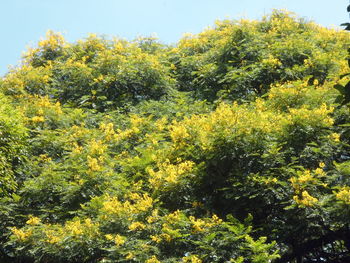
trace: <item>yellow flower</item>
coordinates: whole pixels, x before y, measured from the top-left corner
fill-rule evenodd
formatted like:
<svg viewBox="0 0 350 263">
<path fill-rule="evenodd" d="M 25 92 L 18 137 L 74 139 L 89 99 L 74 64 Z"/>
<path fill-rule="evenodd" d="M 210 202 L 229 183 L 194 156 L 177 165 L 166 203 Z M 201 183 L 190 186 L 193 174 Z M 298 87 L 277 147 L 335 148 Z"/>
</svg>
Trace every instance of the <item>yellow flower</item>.
<svg viewBox="0 0 350 263">
<path fill-rule="evenodd" d="M 62 239 L 61 237 L 57 236 L 55 232 L 52 230 L 46 230 L 45 233 L 47 237 L 47 239 L 45 241 L 51 244 L 55 244 L 61 241 Z"/>
<path fill-rule="evenodd" d="M 29 220 L 26 221 L 26 224 L 32 225 L 36 225 L 40 223 L 40 219 L 37 217 L 30 216 Z"/>
<path fill-rule="evenodd" d="M 117 234 L 114 239 L 114 241 L 116 245 L 116 246 L 120 246 L 124 244 L 125 242 L 125 238 L 121 236 L 118 234 Z"/>
<path fill-rule="evenodd" d="M 38 109 L 37 113 L 39 116 L 44 114 L 44 113 L 43 109 L 39 108 L 41 109 Z"/>
<path fill-rule="evenodd" d="M 11 230 L 14 235 L 15 235 L 18 240 L 22 241 L 26 241 L 32 234 L 31 230 L 26 232 L 20 229 L 18 229 L 15 227 L 14 226 Z"/>
<path fill-rule="evenodd" d="M 161 263 L 157 258 L 156 256 L 153 256 L 147 260 L 146 261 L 145 263 Z"/>
<path fill-rule="evenodd" d="M 190 263 L 202 263 L 202 260 L 200 259 L 195 255 L 190 255 L 192 256 L 187 256 L 182 258 L 183 262 Z"/>
<path fill-rule="evenodd" d="M 93 81 L 97 83 L 102 81 L 103 79 L 103 75 L 100 74 L 98 77 L 93 79 Z"/>
<path fill-rule="evenodd" d="M 61 238 L 57 236 L 51 236 L 53 237 L 49 237 L 51 238 L 47 240 L 47 242 L 53 244 L 57 243 L 61 241 Z"/>
<path fill-rule="evenodd" d="M 75 142 L 74 141 L 73 146 L 72 153 L 75 154 L 80 154 L 82 152 L 83 148 L 84 147 L 80 146 Z"/>
<path fill-rule="evenodd" d="M 192 216 L 189 217 L 189 218 L 192 224 L 192 228 L 194 229 L 194 232 L 203 232 L 205 229 L 204 228 L 206 225 L 205 221 L 201 220 L 202 219 L 197 219 L 197 220 Z"/>
<path fill-rule="evenodd" d="M 103 142 L 100 141 L 92 140 L 89 145 L 90 152 L 92 155 L 96 154 L 100 155 L 104 153 L 107 148 L 107 146 L 101 143 Z"/>
<path fill-rule="evenodd" d="M 152 241 L 157 242 L 155 243 L 159 243 L 163 240 L 158 236 L 151 235 L 150 237 Z"/>
<path fill-rule="evenodd" d="M 324 176 L 325 174 L 325 173 L 322 168 L 316 168 L 314 172 L 315 172 L 316 175 L 320 176 Z"/>
<path fill-rule="evenodd" d="M 31 118 L 32 122 L 36 123 L 40 122 L 44 122 L 45 120 L 46 119 L 42 116 L 35 116 Z"/>
<path fill-rule="evenodd" d="M 113 240 L 113 235 L 109 234 L 107 234 L 106 233 L 105 238 L 110 241 Z"/>
<path fill-rule="evenodd" d="M 87 160 L 89 169 L 92 171 L 97 171 L 101 170 L 101 168 L 98 163 L 98 160 L 95 158 L 93 158 L 89 156 L 87 156 Z"/>
<path fill-rule="evenodd" d="M 160 170 L 156 172 L 152 169 L 150 167 L 147 171 L 150 177 L 149 181 L 155 188 L 159 188 L 163 186 L 165 185 L 163 184 L 169 185 L 178 183 L 180 178 L 185 175 L 192 171 L 192 170 L 194 166 L 196 164 L 190 161 L 185 161 L 181 163 L 177 164 L 171 164 L 169 160 L 166 160 L 165 162 L 158 165 Z"/>
<path fill-rule="evenodd" d="M 115 134 L 113 123 L 106 123 L 108 124 L 102 123 L 100 126 L 100 128 L 104 133 L 106 137 L 107 142 L 108 141 L 112 139 Z"/>
<path fill-rule="evenodd" d="M 187 128 L 181 125 L 176 122 L 173 123 L 175 124 L 171 127 L 170 132 L 170 134 L 172 141 L 176 143 L 178 142 L 182 142 L 187 138 L 190 136 L 187 130 Z"/>
<path fill-rule="evenodd" d="M 88 219 L 85 219 L 85 227 L 90 228 L 92 228 L 94 225 L 91 219 L 90 218 L 86 218 Z"/>
<path fill-rule="evenodd" d="M 38 47 L 46 49 L 47 48 L 53 49 L 56 49 L 61 46 L 65 43 L 65 41 L 63 37 L 60 33 L 54 33 L 54 32 L 49 30 L 46 34 L 46 39 L 42 40 L 38 43 Z"/>
<path fill-rule="evenodd" d="M 82 226 L 80 221 L 73 221 L 66 223 L 65 229 L 66 228 L 69 232 L 70 230 L 71 234 L 77 236 L 77 235 L 81 235 L 83 232 Z"/>
<path fill-rule="evenodd" d="M 335 142 L 340 142 L 340 135 L 337 133 L 332 133 L 330 136 L 331 139 Z"/>
<path fill-rule="evenodd" d="M 310 207 L 315 205 L 314 204 L 318 201 L 318 199 L 311 196 L 307 191 L 303 191 L 302 194 L 302 199 L 298 199 L 300 198 L 298 196 L 294 196 L 293 198 L 295 202 L 301 205 L 308 206 Z"/>
<path fill-rule="evenodd" d="M 134 257 L 133 253 L 129 252 L 128 253 L 126 256 L 126 260 L 127 258 L 128 260 L 133 258 Z"/>
<path fill-rule="evenodd" d="M 337 193 L 336 196 L 337 199 L 342 201 L 348 204 L 350 204 L 350 189 L 343 189 Z"/>
<path fill-rule="evenodd" d="M 133 222 L 129 227 L 129 228 L 131 231 L 142 230 L 146 228 L 147 227 L 143 224 L 139 222 Z"/>
<path fill-rule="evenodd" d="M 147 218 L 147 222 L 150 224 L 157 221 L 159 217 L 158 212 L 158 210 L 156 209 L 152 211 L 152 215 L 148 217 Z"/>
<path fill-rule="evenodd" d="M 161 238 L 168 242 L 169 242 L 173 239 L 172 238 L 169 234 L 165 233 L 163 233 L 159 236 L 161 236 Z"/>
<path fill-rule="evenodd" d="M 214 214 L 212 217 L 213 222 L 216 224 L 221 224 L 222 223 L 222 219 L 221 219 L 216 215 Z"/>
<path fill-rule="evenodd" d="M 306 170 L 305 172 L 298 177 L 298 181 L 301 183 L 305 183 L 313 180 L 314 179 L 311 174 L 310 170 Z"/>
</svg>

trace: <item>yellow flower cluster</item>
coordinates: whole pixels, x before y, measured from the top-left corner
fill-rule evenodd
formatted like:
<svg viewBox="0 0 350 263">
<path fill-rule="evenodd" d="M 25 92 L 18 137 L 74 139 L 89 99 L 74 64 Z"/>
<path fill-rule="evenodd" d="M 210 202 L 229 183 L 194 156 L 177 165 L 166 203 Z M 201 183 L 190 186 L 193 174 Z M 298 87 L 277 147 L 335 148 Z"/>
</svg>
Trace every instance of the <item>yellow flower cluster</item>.
<svg viewBox="0 0 350 263">
<path fill-rule="evenodd" d="M 83 228 L 81 223 L 80 220 L 75 220 L 77 221 L 71 221 L 66 223 L 65 228 L 68 232 L 74 236 L 77 236 L 82 234 L 83 232 Z"/>
<path fill-rule="evenodd" d="M 119 129 L 117 129 L 117 133 L 114 136 L 114 140 L 118 142 L 129 138 L 133 136 L 134 135 L 138 134 L 140 131 L 140 129 L 136 127 L 131 127 L 133 128 L 127 129 L 123 131 Z"/>
<path fill-rule="evenodd" d="M 87 160 L 88 166 L 91 171 L 99 171 L 103 168 L 99 165 L 99 163 L 98 159 L 94 158 L 90 156 L 87 156 Z"/>
<path fill-rule="evenodd" d="M 160 131 L 162 131 L 167 128 L 168 120 L 166 117 L 163 117 L 161 118 L 157 120 L 156 120 L 155 124 L 156 128 Z"/>
<path fill-rule="evenodd" d="M 165 162 L 158 165 L 158 171 L 154 171 L 152 168 L 148 168 L 147 171 L 149 175 L 150 176 L 149 181 L 154 188 L 158 189 L 163 186 L 171 184 L 177 184 L 181 178 L 182 177 L 188 174 L 192 171 L 195 164 L 191 161 L 185 161 L 178 164 L 171 164 L 168 158 Z"/>
<path fill-rule="evenodd" d="M 347 189 L 345 188 L 341 190 L 336 194 L 336 198 L 341 201 L 345 202 L 345 203 L 350 205 L 350 189 Z"/>
<path fill-rule="evenodd" d="M 32 235 L 32 231 L 31 230 L 25 231 L 21 229 L 19 229 L 15 227 L 14 226 L 11 230 L 13 234 L 18 240 L 24 242 L 22 241 L 27 241 L 30 236 Z"/>
<path fill-rule="evenodd" d="M 146 221 L 150 224 L 156 222 L 160 218 L 158 213 L 158 209 L 155 209 L 153 210 L 151 215 L 147 217 Z"/>
<path fill-rule="evenodd" d="M 318 199 L 314 197 L 311 196 L 307 191 L 303 191 L 301 195 L 303 195 L 302 196 L 301 200 L 298 196 L 295 196 L 293 197 L 294 201 L 300 205 L 311 207 L 315 205 L 318 201 Z"/>
<path fill-rule="evenodd" d="M 81 154 L 83 150 L 83 147 L 79 145 L 75 142 L 73 142 L 72 146 L 73 146 L 72 150 L 72 154 Z"/>
<path fill-rule="evenodd" d="M 292 121 L 286 120 L 285 114 L 281 114 L 268 110 L 268 109 L 263 100 L 257 100 L 255 104 L 255 110 L 242 105 L 235 104 L 231 105 L 224 103 L 220 104 L 213 112 L 207 115 L 194 115 L 179 122 L 173 122 L 170 128 L 170 134 L 175 147 L 183 147 L 187 145 L 189 140 L 197 140 L 203 150 L 210 150 L 215 142 L 215 138 L 220 135 L 223 137 L 230 138 L 231 136 L 246 135 L 260 131 L 266 133 L 273 133 L 277 134 L 283 131 L 283 126 Z M 307 113 L 311 114 L 311 110 Z"/>
<path fill-rule="evenodd" d="M 321 182 L 317 179 L 324 177 L 326 174 L 323 168 L 324 168 L 325 164 L 321 162 L 319 165 L 319 167 L 314 170 L 310 171 L 311 170 L 298 171 L 296 177 L 292 177 L 290 180 L 294 189 L 298 191 L 306 184 L 310 183 L 317 184 Z"/>
<path fill-rule="evenodd" d="M 93 139 L 90 143 L 89 146 L 89 151 L 91 155 L 101 155 L 106 151 L 107 147 L 107 145 L 105 145 L 101 142 L 103 141 Z"/>
<path fill-rule="evenodd" d="M 152 257 L 146 260 L 145 263 L 160 263 L 162 262 L 158 260 L 156 256 L 152 256 Z"/>
<path fill-rule="evenodd" d="M 324 171 L 322 166 L 320 164 L 320 167 L 315 169 L 314 172 L 317 177 L 322 177 L 326 175 L 325 171 Z"/>
<path fill-rule="evenodd" d="M 297 28 L 298 24 L 293 18 L 289 16 L 291 14 L 287 12 L 289 11 L 285 11 L 285 15 L 287 15 L 283 18 L 277 17 L 271 19 L 272 29 L 271 28 L 271 33 L 277 33 L 281 34 L 282 33 L 295 31 L 295 28 Z"/>
<path fill-rule="evenodd" d="M 134 203 L 134 207 L 137 211 L 141 211 L 143 212 L 147 211 L 151 208 L 153 207 L 153 199 L 147 194 L 146 193 L 141 195 L 137 193 L 130 193 L 129 196 L 130 200 Z"/>
<path fill-rule="evenodd" d="M 306 183 L 310 182 L 314 180 L 314 178 L 311 174 L 310 170 L 304 170 L 306 171 L 298 172 L 298 177 L 292 177 L 290 180 L 294 189 L 299 189 L 300 187 L 300 185 L 302 185 Z"/>
<path fill-rule="evenodd" d="M 103 80 L 103 76 L 101 73 L 98 77 L 93 79 L 93 81 L 96 83 L 104 81 Z"/>
<path fill-rule="evenodd" d="M 112 239 L 117 247 L 118 247 L 124 244 L 126 240 L 126 238 L 118 234 L 114 236 L 111 234 L 106 234 L 105 237 L 107 240 L 112 241 Z"/>
<path fill-rule="evenodd" d="M 189 263 L 202 263 L 202 260 L 195 255 L 189 255 L 191 256 L 187 256 L 182 258 L 182 262 Z"/>
<path fill-rule="evenodd" d="M 179 125 L 177 121 L 174 121 L 172 126 L 170 126 L 170 136 L 171 138 L 174 143 L 184 142 L 186 138 L 187 138 L 190 136 L 188 132 L 186 127 L 181 125 Z"/>
<path fill-rule="evenodd" d="M 162 237 L 158 235 L 150 235 L 151 240 L 157 243 L 160 243 L 162 241 Z"/>
<path fill-rule="evenodd" d="M 61 230 L 62 233 L 66 234 L 68 233 L 73 236 L 87 235 L 91 237 L 99 234 L 98 227 L 99 229 L 99 224 L 97 223 L 93 223 L 91 219 L 89 218 L 88 218 L 83 221 L 79 219 L 74 219 L 70 221 L 67 221 L 64 226 Z"/>
<path fill-rule="evenodd" d="M 146 225 L 142 224 L 144 223 L 138 222 L 134 222 L 130 225 L 128 226 L 129 230 L 133 231 L 142 230 L 146 228 Z"/>
<path fill-rule="evenodd" d="M 107 197 L 107 200 L 104 201 L 103 204 L 101 211 L 104 214 L 110 214 L 118 216 L 123 216 L 129 218 L 134 215 L 136 215 L 142 212 L 145 212 L 149 210 L 153 207 L 153 199 L 146 194 L 140 195 L 136 194 L 131 201 L 131 202 L 128 200 L 123 202 L 119 201 L 116 197 Z"/>
<path fill-rule="evenodd" d="M 276 68 L 282 64 L 280 60 L 279 59 L 274 57 L 273 57 L 270 53 L 268 57 L 263 59 L 261 63 L 263 64 L 261 65 L 264 65 L 268 67 Z"/>
<path fill-rule="evenodd" d="M 32 216 L 31 217 L 30 215 L 29 220 L 26 221 L 26 224 L 33 225 L 37 225 L 41 222 L 40 218 Z"/>
<path fill-rule="evenodd" d="M 83 126 L 79 126 L 75 125 L 73 126 L 72 126 L 70 131 L 69 138 L 71 140 L 75 140 L 80 139 L 90 133 L 91 131 Z"/>
<path fill-rule="evenodd" d="M 200 232 L 204 231 L 207 226 L 206 222 L 204 220 L 200 219 L 196 219 L 192 216 L 189 217 L 189 218 L 192 224 L 193 231 L 196 232 Z"/>
<path fill-rule="evenodd" d="M 274 102 L 273 103 L 277 102 L 281 104 L 289 105 L 289 101 L 292 99 L 298 98 L 300 97 L 304 97 L 306 92 L 308 92 L 308 85 L 307 81 L 300 81 L 296 82 L 286 82 L 282 84 L 279 83 L 272 85 L 268 93 L 269 100 L 270 99 L 275 99 L 270 102 Z"/>
<path fill-rule="evenodd" d="M 332 133 L 331 135 L 330 133 L 330 139 L 335 142 L 337 143 L 340 142 L 340 134 L 336 133 Z"/>
<path fill-rule="evenodd" d="M 62 47 L 65 43 L 65 41 L 62 35 L 58 33 L 54 33 L 54 32 L 49 30 L 46 34 L 46 39 L 42 40 L 38 43 L 38 46 L 42 48 L 49 48 L 54 50 L 58 48 L 58 47 Z"/>
<path fill-rule="evenodd" d="M 62 239 L 62 234 L 58 235 L 59 234 L 52 230 L 47 230 L 45 231 L 46 239 L 45 241 L 48 243 L 53 244 L 59 243 Z"/>
<path fill-rule="evenodd" d="M 49 96 L 41 96 L 43 97 L 38 97 L 37 106 L 41 107 L 42 108 L 48 108 L 52 106 L 52 105 L 48 97 Z"/>
<path fill-rule="evenodd" d="M 184 50 L 188 49 L 192 51 L 194 51 L 201 52 L 205 50 L 208 44 L 209 38 L 204 35 L 204 34 L 196 36 L 190 33 L 186 33 L 188 34 L 184 34 L 178 45 L 178 47 L 180 50 Z"/>
<path fill-rule="evenodd" d="M 42 228 L 35 227 L 40 223 L 40 219 L 36 217 L 31 216 L 27 222 L 28 226 L 28 230 L 14 228 L 12 230 L 13 235 L 21 242 L 27 241 L 29 237 L 33 235 L 33 233 L 44 235 L 43 241 L 50 244 L 55 244 L 59 243 L 63 240 L 68 237 L 76 238 L 82 236 L 89 238 L 94 238 L 100 235 L 99 230 L 99 224 L 94 222 L 89 218 L 82 220 L 76 218 L 72 220 L 66 221 L 64 225 L 41 224 Z"/>
<path fill-rule="evenodd" d="M 190 221 L 192 224 L 193 232 L 202 232 L 222 223 L 222 221 L 217 215 L 213 215 L 211 219 L 205 219 L 207 220 L 199 219 L 194 218 L 196 217 L 191 216 L 189 217 Z"/>
<path fill-rule="evenodd" d="M 53 103 L 52 104 L 47 96 L 41 96 L 35 95 L 33 96 L 29 96 L 30 100 L 26 101 L 25 103 L 30 105 L 25 105 L 24 108 L 24 112 L 28 115 L 32 115 L 33 113 L 33 108 L 34 110 L 36 115 L 30 118 L 30 119 L 33 123 L 37 123 L 44 122 L 46 118 L 52 114 L 60 115 L 62 112 L 61 106 L 59 102 Z"/>
<path fill-rule="evenodd" d="M 31 118 L 31 121 L 35 123 L 44 122 L 45 120 L 44 116 L 35 116 Z"/>
<path fill-rule="evenodd" d="M 106 123 L 108 124 L 102 123 L 99 128 L 103 131 L 105 135 L 105 139 L 108 141 L 109 141 L 113 138 L 115 134 L 114 127 L 113 123 Z"/>
<path fill-rule="evenodd" d="M 130 117 L 130 122 L 132 127 L 136 127 L 139 128 L 146 124 L 150 122 L 150 118 L 145 118 L 141 117 L 136 114 L 132 114 Z"/>
<path fill-rule="evenodd" d="M 312 124 L 320 126 L 328 127 L 334 124 L 334 120 L 328 115 L 334 111 L 334 107 L 328 107 L 324 102 L 319 108 L 311 109 L 309 109 L 305 106 L 298 109 L 292 108 L 290 110 L 290 115 L 287 115 L 287 118 L 293 122 L 311 123 Z"/>
<path fill-rule="evenodd" d="M 124 51 L 125 48 L 122 42 L 121 41 L 117 41 L 114 45 L 114 50 L 118 52 Z"/>
<path fill-rule="evenodd" d="M 134 255 L 132 252 L 128 252 L 128 253 L 125 258 L 128 260 L 129 260 L 133 259 Z"/>
</svg>

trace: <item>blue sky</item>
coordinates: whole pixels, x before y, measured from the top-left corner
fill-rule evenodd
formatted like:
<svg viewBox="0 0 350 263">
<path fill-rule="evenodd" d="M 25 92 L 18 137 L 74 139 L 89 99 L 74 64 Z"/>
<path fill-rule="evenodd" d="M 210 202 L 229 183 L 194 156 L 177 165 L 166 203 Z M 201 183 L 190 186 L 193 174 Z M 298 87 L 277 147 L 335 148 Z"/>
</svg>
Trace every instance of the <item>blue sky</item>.
<svg viewBox="0 0 350 263">
<path fill-rule="evenodd" d="M 243 18 L 258 19 L 265 14 L 269 14 L 273 8 L 279 9 L 283 8 L 295 12 L 300 16 L 328 27 L 350 21 L 346 10 L 349 0 L 210 0 L 80 0 L 1 0 L 0 23 L 0 75 L 4 75 L 7 71 L 8 66 L 18 64 L 22 53 L 29 46 L 35 46 L 37 42 L 49 29 L 63 33 L 67 40 L 74 41 L 86 37 L 89 33 L 93 33 L 110 36 L 115 36 L 131 40 L 139 36 L 146 36 L 155 35 L 164 43 L 174 43 L 186 32 L 196 33 L 213 24 L 215 20 L 228 18 L 233 19 Z"/>
</svg>

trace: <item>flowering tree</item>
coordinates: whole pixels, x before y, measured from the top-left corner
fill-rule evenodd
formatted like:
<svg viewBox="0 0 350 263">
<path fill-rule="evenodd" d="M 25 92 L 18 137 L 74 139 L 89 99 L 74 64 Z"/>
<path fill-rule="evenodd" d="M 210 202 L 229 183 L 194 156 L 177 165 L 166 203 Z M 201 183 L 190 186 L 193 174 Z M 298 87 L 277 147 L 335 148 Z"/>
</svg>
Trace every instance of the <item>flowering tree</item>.
<svg viewBox="0 0 350 263">
<path fill-rule="evenodd" d="M 207 262 L 265 263 L 272 262 L 348 262 L 350 254 L 349 228 L 350 198 L 349 162 L 350 112 L 346 95 L 340 87 L 346 87 L 349 80 L 346 50 L 349 40 L 347 32 L 332 30 L 300 19 L 287 11 L 276 11 L 259 21 L 223 21 L 197 35 L 186 36 L 173 46 L 162 45 L 153 39 L 138 39 L 134 41 L 110 40 L 93 35 L 75 43 L 67 43 L 61 35 L 51 32 L 25 55 L 21 65 L 7 73 L 0 82 L 0 259 L 4 262 L 190 262 L 194 263 Z"/>
</svg>

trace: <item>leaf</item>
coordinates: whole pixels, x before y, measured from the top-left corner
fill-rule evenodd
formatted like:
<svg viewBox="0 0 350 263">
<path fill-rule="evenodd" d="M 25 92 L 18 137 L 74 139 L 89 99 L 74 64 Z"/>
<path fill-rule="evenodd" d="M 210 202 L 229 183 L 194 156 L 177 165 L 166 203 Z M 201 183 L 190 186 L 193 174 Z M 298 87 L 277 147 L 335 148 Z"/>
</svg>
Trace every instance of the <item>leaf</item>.
<svg viewBox="0 0 350 263">
<path fill-rule="evenodd" d="M 212 233 L 209 235 L 205 237 L 205 241 L 210 242 L 216 237 L 217 233 L 213 232 L 215 233 Z"/>
<path fill-rule="evenodd" d="M 333 87 L 339 91 L 344 98 L 342 102 L 340 98 L 337 98 L 337 102 L 343 104 L 343 105 L 349 103 L 350 101 L 350 82 L 349 82 L 344 86 L 343 86 L 339 84 L 334 85 Z"/>
<path fill-rule="evenodd" d="M 343 86 L 339 84 L 335 84 L 337 85 L 332 86 L 339 91 L 342 95 L 345 95 L 345 90 L 344 86 Z"/>
<path fill-rule="evenodd" d="M 350 75 L 350 73 L 348 73 L 340 75 L 340 79 L 344 78 L 345 77 Z M 350 60 L 348 60 L 348 63 L 350 63 Z"/>
</svg>

